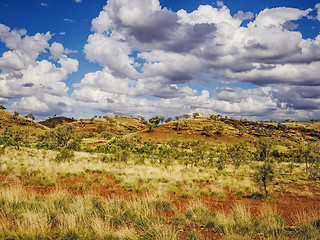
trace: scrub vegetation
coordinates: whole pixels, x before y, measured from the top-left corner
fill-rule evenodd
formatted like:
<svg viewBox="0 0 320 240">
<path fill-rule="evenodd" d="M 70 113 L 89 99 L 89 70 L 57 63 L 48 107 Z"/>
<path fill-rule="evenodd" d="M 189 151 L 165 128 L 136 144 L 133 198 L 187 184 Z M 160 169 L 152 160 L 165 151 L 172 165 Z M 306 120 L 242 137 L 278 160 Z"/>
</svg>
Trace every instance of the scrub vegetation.
<svg viewBox="0 0 320 240">
<path fill-rule="evenodd" d="M 316 123 L 289 123 L 255 122 L 225 118 L 219 116 L 201 117 L 197 114 L 180 116 L 174 121 L 154 116 L 149 123 L 144 118 L 110 117 L 87 119 L 65 123 L 53 120 L 49 128 L 29 120 L 1 111 L 0 148 L 0 239 L 190 239 L 320 239 L 320 176 L 319 172 L 320 162 L 319 146 L 320 126 Z"/>
</svg>

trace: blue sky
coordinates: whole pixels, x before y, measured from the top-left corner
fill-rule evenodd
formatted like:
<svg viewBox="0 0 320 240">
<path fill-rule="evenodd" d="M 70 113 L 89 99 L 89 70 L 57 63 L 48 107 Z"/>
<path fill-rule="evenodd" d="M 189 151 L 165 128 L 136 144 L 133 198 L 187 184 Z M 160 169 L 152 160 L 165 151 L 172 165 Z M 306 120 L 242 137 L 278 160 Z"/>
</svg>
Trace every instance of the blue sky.
<svg viewBox="0 0 320 240">
<path fill-rule="evenodd" d="M 320 117 L 320 36 L 320 6 L 319 1 L 283 0 L 279 1 L 261 0 L 257 1 L 251 0 L 243 1 L 227 0 L 223 1 L 193 0 L 97 0 L 93 1 L 85 0 L 0 0 L 0 104 L 6 106 L 9 111 L 17 111 L 23 114 L 33 113 L 39 120 L 56 114 L 77 117 L 91 117 L 95 115 L 143 115 L 147 117 L 161 115 L 166 117 L 195 112 L 199 112 L 204 115 L 213 114 L 220 114 L 238 118 L 246 118 L 256 120 L 281 120 L 289 118 L 295 120 L 307 120 Z"/>
</svg>

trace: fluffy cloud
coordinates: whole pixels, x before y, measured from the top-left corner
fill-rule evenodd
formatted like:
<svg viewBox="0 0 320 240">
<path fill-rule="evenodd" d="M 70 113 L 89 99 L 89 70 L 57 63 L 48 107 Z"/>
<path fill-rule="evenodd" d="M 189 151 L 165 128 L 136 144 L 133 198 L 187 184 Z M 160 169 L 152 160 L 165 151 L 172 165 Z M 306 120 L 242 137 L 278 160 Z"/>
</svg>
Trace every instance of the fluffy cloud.
<svg viewBox="0 0 320 240">
<path fill-rule="evenodd" d="M 32 112 L 39 115 L 44 114 L 48 114 L 59 109 L 67 109 L 67 107 L 63 106 L 62 102 L 71 102 L 65 100 L 67 95 L 68 88 L 63 80 L 67 79 L 68 75 L 78 70 L 78 61 L 74 59 L 68 58 L 65 54 L 70 50 L 64 49 L 61 44 L 55 42 L 50 45 L 49 42 L 52 36 L 49 32 L 45 34 L 38 33 L 33 36 L 28 36 L 24 30 L 12 30 L 4 25 L 0 25 L 0 39 L 6 46 L 9 50 L 0 57 L 0 67 L 2 71 L 0 74 L 0 97 L 7 100 L 13 98 L 19 99 L 11 105 L 10 109 L 20 110 L 23 113 L 28 112 Z M 46 54 L 50 51 L 49 59 L 38 60 L 41 54 Z M 52 58 L 56 62 L 51 61 Z"/>
<path fill-rule="evenodd" d="M 132 109 L 132 113 L 159 111 L 160 107 L 166 115 L 178 112 L 198 111 L 203 113 L 216 112 L 238 116 L 269 116 L 277 119 L 295 113 L 300 116 L 303 107 L 309 104 L 317 115 L 317 98 L 311 98 L 300 93 L 299 88 L 314 89 L 313 95 L 318 95 L 318 89 L 311 86 L 320 86 L 318 78 L 320 69 L 320 35 L 314 39 L 303 39 L 302 33 L 294 31 L 298 25 L 292 22 L 308 16 L 312 9 L 303 10 L 283 7 L 263 10 L 254 18 L 253 13 L 240 11 L 232 17 L 229 9 L 221 2 L 217 8 L 208 5 L 202 6 L 188 14 L 184 9 L 176 12 L 161 7 L 158 0 L 110 0 L 97 17 L 92 22 L 92 32 L 84 48 L 87 59 L 100 64 L 104 70 L 89 74 L 78 84 L 72 96 L 75 100 L 105 112 L 121 112 L 121 108 Z M 213 97 L 206 91 L 200 93 L 191 88 L 180 87 L 179 85 L 202 80 L 207 79 L 212 82 L 222 81 L 226 84 L 233 82 L 248 82 L 261 87 L 253 89 L 245 89 L 228 87 L 215 89 Z M 280 97 L 289 93 L 287 89 L 295 92 L 300 105 L 292 98 Z M 253 19 L 245 26 L 241 23 Z M 90 93 L 84 97 L 83 92 Z"/>
<path fill-rule="evenodd" d="M 52 36 L 48 33 L 29 36 L 22 30 L 12 30 L 0 24 L 0 39 L 10 49 L 0 57 L 0 97 L 6 99 L 13 97 L 21 98 L 12 106 L 29 110 L 44 109 L 38 114 L 44 114 L 50 109 L 68 111 L 73 106 L 81 106 L 106 113 L 133 115 L 142 114 L 149 115 L 160 114 L 166 116 L 193 112 L 226 114 L 234 117 L 267 118 L 277 119 L 298 117 L 302 119 L 319 115 L 320 35 L 313 39 L 305 39 L 297 29 L 297 20 L 310 17 L 311 9 L 299 9 L 282 7 L 264 10 L 256 14 L 239 10 L 234 16 L 220 0 L 216 7 L 204 5 L 192 12 L 182 10 L 175 12 L 161 6 L 159 0 L 109 0 L 97 17 L 92 20 L 91 32 L 83 49 L 87 60 L 100 64 L 101 70 L 87 74 L 76 84 L 70 98 L 66 97 L 68 89 L 64 81 L 71 73 L 77 71 L 79 61 L 66 57 L 69 52 L 61 43 L 48 43 Z M 251 89 L 232 87 L 234 83 L 242 84 L 250 83 Z M 48 59 L 39 61 L 39 56 L 44 53 L 49 55 Z M 210 89 L 204 90 L 201 86 L 205 80 Z M 29 107 L 33 101 L 35 106 Z M 220 83 L 223 87 L 216 88 Z M 318 3 L 315 8 L 320 9 Z"/>
<path fill-rule="evenodd" d="M 300 19 L 300 18 L 308 15 L 312 10 L 313 9 L 303 10 L 293 8 L 279 7 L 278 8 L 268 9 L 266 9 L 259 13 L 255 20 L 247 25 L 249 26 L 247 27 L 255 27 L 253 26 L 262 27 L 280 27 L 287 22 Z"/>
<path fill-rule="evenodd" d="M 234 16 L 234 18 L 240 19 L 242 21 L 248 20 L 253 18 L 254 16 L 255 15 L 251 12 L 248 12 L 244 13 L 243 11 L 239 10 Z"/>
</svg>

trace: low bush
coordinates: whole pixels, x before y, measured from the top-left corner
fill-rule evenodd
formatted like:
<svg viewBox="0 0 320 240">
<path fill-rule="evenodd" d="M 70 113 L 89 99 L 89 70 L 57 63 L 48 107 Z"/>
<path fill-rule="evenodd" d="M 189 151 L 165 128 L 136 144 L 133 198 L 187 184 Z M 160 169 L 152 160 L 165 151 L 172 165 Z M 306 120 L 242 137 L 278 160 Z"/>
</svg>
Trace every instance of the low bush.
<svg viewBox="0 0 320 240">
<path fill-rule="evenodd" d="M 75 155 L 73 150 L 65 148 L 61 148 L 59 152 L 55 158 L 55 161 L 60 162 L 70 161 L 73 160 Z"/>
</svg>

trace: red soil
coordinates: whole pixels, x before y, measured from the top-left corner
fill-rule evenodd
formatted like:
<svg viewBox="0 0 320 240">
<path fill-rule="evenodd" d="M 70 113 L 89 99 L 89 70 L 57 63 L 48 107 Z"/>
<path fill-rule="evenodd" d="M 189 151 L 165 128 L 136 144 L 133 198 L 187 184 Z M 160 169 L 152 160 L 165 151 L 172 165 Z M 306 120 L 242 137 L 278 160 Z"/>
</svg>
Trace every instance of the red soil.
<svg viewBox="0 0 320 240">
<path fill-rule="evenodd" d="M 210 196 L 200 196 L 196 198 L 204 203 L 211 211 L 221 211 L 229 214 L 235 206 L 240 203 L 245 205 L 250 211 L 254 217 L 259 217 L 261 209 L 267 205 L 276 210 L 286 221 L 288 226 L 295 224 L 295 215 L 302 211 L 309 211 L 316 210 L 320 213 L 320 202 L 319 187 L 315 182 L 312 186 L 306 182 L 300 183 L 277 183 L 279 191 L 275 192 L 271 202 L 264 202 L 260 200 L 250 199 L 248 195 L 244 196 L 237 195 L 229 190 L 225 190 L 227 197 L 225 200 L 218 200 L 214 197 Z M 19 185 L 28 191 L 40 194 L 49 194 L 59 189 L 64 190 L 76 195 L 85 195 L 83 194 L 97 195 L 108 199 L 117 198 L 129 199 L 133 196 L 141 197 L 145 197 L 145 194 L 137 193 L 125 190 L 115 182 L 111 176 L 99 173 L 86 173 L 86 176 L 72 176 L 59 179 L 57 186 L 40 186 L 33 184 L 25 184 L 29 181 L 25 179 L 12 178 L 7 176 L 0 176 L 0 183 L 4 184 L 7 183 L 11 186 Z M 175 201 L 176 210 L 171 212 L 162 212 L 158 214 L 169 220 L 173 216 L 179 212 L 184 212 L 194 199 L 187 199 L 181 198 L 179 194 L 170 194 L 169 197 Z M 191 231 L 197 231 L 202 235 L 203 239 L 221 239 L 223 236 L 219 234 L 215 234 L 209 229 L 204 227 L 194 228 L 189 228 L 174 226 L 182 240 Z M 306 196 L 297 194 L 300 188 L 308 188 L 308 192 L 311 193 Z M 293 193 L 288 193 L 283 190 L 291 189 Z M 204 185 L 199 183 L 200 187 L 204 187 Z"/>
</svg>

